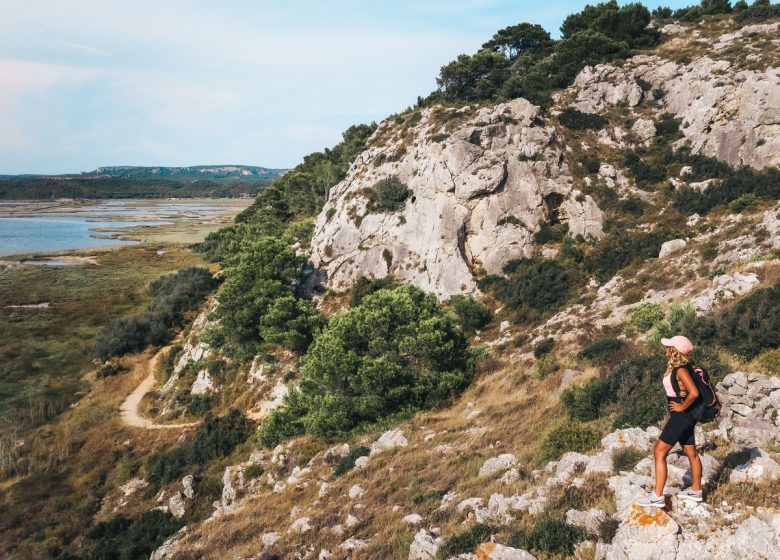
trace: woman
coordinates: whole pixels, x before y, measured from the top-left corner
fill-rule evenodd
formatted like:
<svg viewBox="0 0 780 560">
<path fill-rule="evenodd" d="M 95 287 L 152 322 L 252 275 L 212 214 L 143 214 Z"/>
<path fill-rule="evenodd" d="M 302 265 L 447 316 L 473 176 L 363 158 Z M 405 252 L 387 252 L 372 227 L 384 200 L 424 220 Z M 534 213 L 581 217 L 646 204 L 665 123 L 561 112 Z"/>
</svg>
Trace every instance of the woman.
<svg viewBox="0 0 780 560">
<path fill-rule="evenodd" d="M 692 482 L 690 487 L 677 494 L 678 498 L 701 502 L 702 498 L 701 482 L 702 474 L 702 465 L 696 450 L 694 434 L 696 421 L 690 413 L 690 409 L 696 402 L 699 396 L 699 392 L 691 376 L 692 361 L 690 355 L 694 347 L 688 338 L 679 335 L 668 339 L 662 338 L 661 342 L 664 347 L 668 363 L 663 379 L 663 385 L 667 399 L 670 416 L 654 447 L 655 473 L 655 485 L 652 493 L 635 501 L 642 507 L 665 507 L 664 487 L 667 477 L 667 468 L 666 459 L 670 450 L 679 442 L 683 450 L 690 463 Z"/>
</svg>

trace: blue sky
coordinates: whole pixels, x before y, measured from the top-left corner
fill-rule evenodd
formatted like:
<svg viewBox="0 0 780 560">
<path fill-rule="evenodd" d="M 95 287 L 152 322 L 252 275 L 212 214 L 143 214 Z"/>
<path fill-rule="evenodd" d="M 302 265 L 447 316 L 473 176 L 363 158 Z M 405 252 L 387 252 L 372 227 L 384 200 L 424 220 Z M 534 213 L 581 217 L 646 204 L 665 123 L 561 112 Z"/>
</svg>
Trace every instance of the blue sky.
<svg viewBox="0 0 780 560">
<path fill-rule="evenodd" d="M 355 123 L 377 121 L 414 103 L 417 97 L 434 89 L 438 68 L 461 53 L 472 53 L 498 29 L 523 21 L 541 24 L 555 35 L 565 15 L 584 7 L 586 1 L 470 0 L 326 0 L 314 1 L 218 0 L 0 0 L 0 174 L 77 172 L 105 165 L 181 165 L 232 163 L 291 168 L 306 154 L 337 143 L 344 128 Z M 649 7 L 693 5 L 693 1 L 645 2 Z"/>
</svg>

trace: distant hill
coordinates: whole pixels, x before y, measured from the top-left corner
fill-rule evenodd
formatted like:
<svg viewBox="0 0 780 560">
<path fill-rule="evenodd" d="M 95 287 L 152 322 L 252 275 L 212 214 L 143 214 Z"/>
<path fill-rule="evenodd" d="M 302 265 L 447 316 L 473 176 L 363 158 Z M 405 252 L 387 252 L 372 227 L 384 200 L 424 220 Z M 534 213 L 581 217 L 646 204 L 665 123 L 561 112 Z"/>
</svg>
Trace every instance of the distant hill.
<svg viewBox="0 0 780 560">
<path fill-rule="evenodd" d="M 0 199 L 13 200 L 66 198 L 163 198 L 167 197 L 192 198 L 202 197 L 213 198 L 252 197 L 258 194 L 266 183 L 282 174 L 287 170 L 241 165 L 202 165 L 185 167 L 147 167 L 121 166 L 101 167 L 93 171 L 67 175 L 0 175 Z"/>
<path fill-rule="evenodd" d="M 237 165 L 197 165 L 199 166 L 175 167 L 149 167 L 119 166 L 101 167 L 91 172 L 82 173 L 81 176 L 106 178 L 104 177 L 131 179 L 160 179 L 186 181 L 209 179 L 214 180 L 258 180 L 267 181 L 286 171 L 282 169 L 273 169 L 255 166 Z"/>
</svg>

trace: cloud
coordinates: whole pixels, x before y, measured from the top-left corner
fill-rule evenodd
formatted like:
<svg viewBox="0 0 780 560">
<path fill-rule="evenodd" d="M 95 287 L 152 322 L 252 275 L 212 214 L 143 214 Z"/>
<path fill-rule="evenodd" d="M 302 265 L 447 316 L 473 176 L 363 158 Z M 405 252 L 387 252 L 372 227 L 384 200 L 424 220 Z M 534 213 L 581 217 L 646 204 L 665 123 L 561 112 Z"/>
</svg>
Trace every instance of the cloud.
<svg viewBox="0 0 780 560">
<path fill-rule="evenodd" d="M 109 56 L 110 53 L 104 50 L 92 46 L 74 42 L 60 40 L 52 43 L 52 48 L 62 52 L 95 57 L 102 57 Z"/>
</svg>

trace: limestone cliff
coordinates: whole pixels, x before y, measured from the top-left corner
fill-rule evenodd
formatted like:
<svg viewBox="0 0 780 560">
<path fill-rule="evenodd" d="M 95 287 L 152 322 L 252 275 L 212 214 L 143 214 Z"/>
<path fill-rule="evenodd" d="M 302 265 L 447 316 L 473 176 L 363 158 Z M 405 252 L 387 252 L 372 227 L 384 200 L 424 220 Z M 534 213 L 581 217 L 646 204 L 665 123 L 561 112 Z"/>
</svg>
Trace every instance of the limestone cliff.
<svg viewBox="0 0 780 560">
<path fill-rule="evenodd" d="M 521 98 L 494 107 L 451 109 L 431 108 L 423 110 L 419 122 L 403 128 L 389 120 L 381 124 L 368 148 L 353 165 L 346 179 L 332 189 L 327 203 L 317 219 L 311 257 L 325 284 L 336 290 L 348 289 L 361 276 L 383 277 L 389 274 L 444 297 L 475 290 L 475 272 L 481 269 L 489 274 L 500 273 L 505 262 L 533 254 L 533 235 L 540 221 L 567 221 L 571 234 L 599 238 L 602 234 L 602 213 L 591 198 L 574 189 L 564 147 L 559 143 L 556 129 L 545 122 L 538 107 Z M 397 213 L 370 213 L 368 208 L 371 191 L 379 180 L 394 176 L 407 185 L 411 193 Z M 458 123 L 454 130 L 447 132 L 452 122 Z"/>
</svg>

